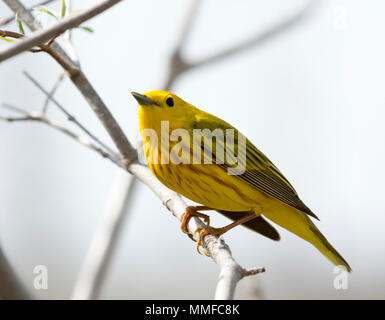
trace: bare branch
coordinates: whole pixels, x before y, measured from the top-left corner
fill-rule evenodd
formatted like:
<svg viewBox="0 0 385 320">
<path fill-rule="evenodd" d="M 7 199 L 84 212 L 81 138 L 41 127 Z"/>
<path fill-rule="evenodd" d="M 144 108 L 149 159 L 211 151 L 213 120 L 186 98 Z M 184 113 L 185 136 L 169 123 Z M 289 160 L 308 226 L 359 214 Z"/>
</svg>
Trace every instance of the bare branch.
<svg viewBox="0 0 385 320">
<path fill-rule="evenodd" d="M 241 267 L 232 256 L 231 251 L 222 238 L 220 239 L 213 235 L 209 234 L 203 238 L 203 246 L 210 256 L 219 267 L 220 271 L 219 279 L 216 290 L 215 299 L 232 299 L 235 291 L 236 283 L 244 277 L 250 275 L 264 272 L 265 268 L 258 268 L 247 270 Z M 186 210 L 186 205 L 179 195 L 172 191 L 164 187 L 160 181 L 156 180 L 150 170 L 146 167 L 142 165 L 133 163 L 129 166 L 128 170 L 151 189 L 174 216 L 181 220 L 183 214 Z M 193 216 L 188 223 L 188 230 L 192 235 L 199 229 L 206 225 L 199 219 Z"/>
<path fill-rule="evenodd" d="M 218 256 L 217 262 L 220 267 L 220 272 L 214 298 L 217 300 L 229 300 L 234 298 L 235 289 L 238 282 L 243 278 L 249 276 L 254 275 L 265 272 L 265 267 L 260 268 L 244 269 L 232 259 L 230 251 L 230 256 L 225 256 L 227 255 L 222 253 L 219 258 Z"/>
<path fill-rule="evenodd" d="M 279 22 L 261 33 L 259 33 L 253 37 L 239 44 L 207 57 L 197 61 L 189 64 L 191 68 L 199 67 L 228 58 L 234 55 L 252 47 L 263 45 L 267 42 L 285 34 L 286 33 L 295 26 L 296 26 L 306 18 L 308 18 L 311 12 L 313 11 L 317 1 L 313 0 L 309 0 L 309 2 L 300 10 L 291 16 Z"/>
<path fill-rule="evenodd" d="M 115 154 L 111 154 L 100 148 L 85 138 L 77 135 L 68 129 L 52 121 L 47 118 L 44 117 L 39 119 L 42 122 L 55 129 L 60 131 L 75 140 L 79 143 L 88 148 L 100 154 L 101 156 L 110 160 L 114 163 L 122 168 L 123 166 L 119 158 L 117 158 Z"/>
<path fill-rule="evenodd" d="M 103 0 L 88 9 L 78 13 L 72 16 L 64 18 L 52 26 L 48 28 L 43 30 L 37 31 L 30 36 L 25 38 L 26 39 L 10 47 L 4 49 L 0 49 L 0 62 L 10 58 L 24 51 L 32 49 L 35 46 L 39 46 L 63 33 L 68 29 L 73 28 L 90 19 L 111 7 L 122 0 Z M 8 5 L 13 2 L 16 2 L 13 0 L 4 0 Z"/>
<path fill-rule="evenodd" d="M 180 51 L 184 48 L 190 34 L 192 30 L 193 24 L 195 20 L 201 0 L 190 0 L 190 2 L 187 11 L 186 16 L 182 25 L 180 34 L 176 43 L 175 47 L 174 52 Z"/>
<path fill-rule="evenodd" d="M 44 115 L 47 111 L 49 103 L 50 102 L 52 97 L 53 97 L 61 82 L 63 81 L 65 74 L 66 73 L 62 72 L 57 79 L 49 92 L 49 94 L 46 98 L 42 108 L 42 114 Z"/>
<path fill-rule="evenodd" d="M 128 163 L 137 159 L 137 154 L 135 149 L 131 146 L 124 133 L 103 101 L 81 70 L 77 62 L 72 60 L 60 46 L 54 41 L 46 51 L 68 72 L 71 80 L 84 97 L 103 125 L 111 137 L 119 151 L 120 151 L 126 162 Z M 41 26 L 31 13 L 17 0 L 4 0 L 7 4 L 14 12 L 18 12 L 19 16 L 27 25 L 32 30 L 36 30 L 42 27 Z M 93 7 L 98 9 L 102 13 L 101 6 L 106 10 L 119 1 L 115 0 L 106 1 L 106 0 Z M 92 9 L 89 9 L 82 13 L 83 15 Z"/>
<path fill-rule="evenodd" d="M 169 62 L 169 67 L 168 74 L 163 86 L 164 90 L 170 90 L 175 81 L 180 75 L 191 67 L 191 66 L 184 61 L 181 57 L 181 53 L 191 32 L 192 28 L 201 0 L 190 0 L 190 2 L 183 25 L 181 31 L 178 41 L 176 43 L 174 51 L 171 56 Z"/>
<path fill-rule="evenodd" d="M 47 118 L 45 116 L 38 113 L 28 112 L 24 110 L 14 106 L 7 104 L 2 104 L 2 107 L 13 111 L 23 115 L 24 116 L 18 117 L 4 116 L 0 116 L 0 120 L 11 122 L 35 121 L 43 123 L 63 133 L 76 141 L 86 147 L 100 154 L 101 156 L 110 160 L 121 168 L 124 168 L 121 161 L 115 154 L 111 154 L 100 148 L 91 142 L 87 139 L 76 134 L 70 130 Z"/>
<path fill-rule="evenodd" d="M 212 63 L 221 61 L 252 47 L 265 45 L 267 42 L 287 33 L 289 30 L 298 25 L 310 16 L 315 7 L 318 3 L 314 0 L 309 0 L 305 6 L 299 11 L 274 25 L 262 32 L 243 42 L 197 61 L 193 62 L 189 62 L 183 57 L 182 52 L 186 39 L 191 31 L 191 26 L 198 7 L 199 0 L 192 0 L 192 4 L 186 20 L 187 23 L 183 29 L 182 33 L 175 50 L 170 59 L 169 71 L 166 82 L 165 88 L 168 90 L 179 76 L 188 70 L 208 65 Z"/>
<path fill-rule="evenodd" d="M 127 163 L 129 163 L 136 160 L 137 156 L 137 152 L 131 145 L 126 137 L 124 133 L 116 121 L 109 110 L 83 73 L 79 73 L 78 77 L 71 77 L 71 79 L 80 91 L 87 101 L 103 125 L 106 129 Z"/>
<path fill-rule="evenodd" d="M 22 109 L 6 103 L 2 103 L 2 107 L 10 110 L 19 114 L 26 116 L 30 116 L 31 114 L 28 112 Z"/>
<path fill-rule="evenodd" d="M 137 158 L 136 150 L 130 145 L 125 135 L 104 103 L 81 70 L 77 61 L 71 59 L 61 47 L 57 43 L 53 42 L 50 46 L 48 52 L 68 73 L 71 80 L 83 95 L 101 122 L 104 126 L 121 153 L 125 159 L 125 166 L 129 163 Z M 36 30 L 42 27 L 41 26 L 30 12 L 17 0 L 4 0 L 13 11 L 19 13 L 19 17 L 28 25 L 31 30 Z M 120 1 L 109 1 L 108 3 L 112 4 Z M 117 165 L 122 166 L 122 162 L 120 160 Z M 79 142 L 82 142 L 82 139 L 75 139 Z M 106 1 L 102 3 L 107 3 Z"/>
<path fill-rule="evenodd" d="M 30 74 L 25 71 L 22 73 L 39 89 L 45 94 L 47 98 L 51 101 L 66 115 L 68 120 L 73 123 L 77 126 L 91 138 L 110 153 L 116 156 L 116 153 L 109 147 L 94 135 L 71 114 L 55 99 L 54 99 L 51 94 L 51 97 L 49 92 L 42 87 Z"/>
<path fill-rule="evenodd" d="M 134 176 L 130 175 L 126 171 L 119 170 L 119 174 L 115 177 L 116 181 L 113 184 L 113 188 L 110 188 L 106 205 L 97 229 L 94 234 L 83 263 L 74 289 L 72 294 L 71 299 L 81 300 L 88 299 L 95 299 L 99 296 L 106 273 L 111 262 L 111 258 L 114 252 L 123 225 L 123 221 L 128 211 L 126 207 L 128 203 L 128 199 L 133 189 Z"/>
</svg>

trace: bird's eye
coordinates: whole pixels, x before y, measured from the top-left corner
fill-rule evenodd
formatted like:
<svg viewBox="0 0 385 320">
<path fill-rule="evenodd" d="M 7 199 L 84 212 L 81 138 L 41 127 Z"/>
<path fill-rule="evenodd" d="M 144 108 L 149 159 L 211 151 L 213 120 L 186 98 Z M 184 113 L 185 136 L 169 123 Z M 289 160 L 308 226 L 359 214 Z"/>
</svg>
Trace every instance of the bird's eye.
<svg viewBox="0 0 385 320">
<path fill-rule="evenodd" d="M 169 107 L 173 107 L 174 106 L 174 102 L 173 98 L 169 97 L 171 98 L 167 98 L 166 103 Z"/>
</svg>

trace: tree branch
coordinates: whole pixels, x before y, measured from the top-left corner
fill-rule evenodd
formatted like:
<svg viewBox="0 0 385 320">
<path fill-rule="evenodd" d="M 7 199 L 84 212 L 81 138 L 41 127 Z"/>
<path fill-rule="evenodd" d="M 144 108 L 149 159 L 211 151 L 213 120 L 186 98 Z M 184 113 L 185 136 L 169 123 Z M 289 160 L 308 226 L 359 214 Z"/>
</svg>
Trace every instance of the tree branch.
<svg viewBox="0 0 385 320">
<path fill-rule="evenodd" d="M 167 77 L 162 87 L 166 90 L 169 91 L 179 76 L 186 71 L 192 67 L 182 58 L 181 53 L 192 30 L 192 27 L 198 11 L 199 5 L 201 4 L 201 0 L 191 0 L 181 29 L 181 32 L 175 45 L 174 50 L 169 60 L 169 64 L 168 73 Z"/>
<path fill-rule="evenodd" d="M 256 35 L 245 41 L 196 61 L 191 62 L 183 57 L 182 50 L 186 39 L 190 33 L 192 22 L 195 17 L 197 8 L 201 0 L 193 0 L 191 8 L 193 12 L 189 14 L 186 20 L 187 23 L 182 30 L 181 36 L 179 40 L 170 60 L 169 71 L 168 78 L 165 85 L 166 89 L 170 87 L 181 74 L 192 69 L 205 66 L 214 63 L 219 62 L 252 47 L 261 46 L 270 41 L 283 35 L 309 17 L 319 3 L 314 0 L 310 0 L 297 12 L 289 16 L 283 20 L 273 25 L 262 32 L 258 32 Z"/>
<path fill-rule="evenodd" d="M 127 163 L 136 159 L 137 155 L 136 151 L 129 143 L 124 133 L 103 101 L 81 70 L 79 64 L 71 59 L 61 47 L 54 41 L 46 51 L 68 72 L 71 80 L 84 97 L 103 125 L 111 137 L 115 144 Z M 18 12 L 20 19 L 26 23 L 31 30 L 36 30 L 42 27 L 41 26 L 31 13 L 17 0 L 4 0 L 9 7 L 15 12 Z M 109 8 L 120 1 L 116 0 L 105 0 L 81 13 L 83 17 L 92 10 L 93 14 L 97 11 L 100 13 Z"/>
<path fill-rule="evenodd" d="M 84 126 L 71 114 L 55 99 L 54 99 L 52 95 L 39 84 L 38 81 L 33 78 L 30 74 L 25 71 L 24 70 L 24 75 L 39 89 L 45 94 L 47 99 L 52 102 L 57 106 L 60 111 L 64 113 L 69 121 L 72 122 L 91 138 L 93 140 L 105 149 L 111 154 L 115 156 L 116 157 L 118 157 L 116 153 L 109 147 L 93 134 Z"/>
<path fill-rule="evenodd" d="M 107 201 L 100 222 L 99 220 L 98 227 L 93 236 L 80 270 L 71 298 L 76 300 L 83 299 L 95 299 L 99 297 L 101 290 L 108 268 L 122 229 L 128 202 L 127 200 L 133 190 L 133 186 L 132 181 L 136 178 L 124 171 L 119 171 L 120 174 L 116 176 L 116 180 L 113 184 L 113 188 L 110 188 Z"/>
<path fill-rule="evenodd" d="M 21 117 L 0 116 L 0 120 L 11 122 L 35 121 L 43 123 L 63 133 L 76 141 L 86 147 L 100 154 L 103 158 L 107 158 L 120 167 L 124 168 L 120 158 L 113 154 L 107 152 L 101 148 L 97 146 L 84 137 L 79 136 L 70 130 L 51 120 L 46 117 L 46 116 L 36 112 L 28 112 L 24 110 L 8 104 L 2 104 L 2 107 L 9 109 L 18 113 L 22 115 Z"/>
<path fill-rule="evenodd" d="M 262 32 L 257 34 L 249 39 L 232 47 L 230 47 L 220 52 L 216 53 L 197 61 L 188 64 L 189 68 L 194 68 L 204 66 L 210 64 L 214 62 L 218 62 L 224 59 L 232 56 L 252 47 L 264 45 L 265 43 L 285 34 L 294 27 L 298 25 L 310 16 L 310 15 L 314 10 L 316 5 L 318 5 L 318 1 L 314 0 L 309 0 L 303 7 L 303 8 L 279 22 L 273 25 Z"/>
<path fill-rule="evenodd" d="M 4 49 L 0 49 L 0 62 L 1 62 L 23 52 L 31 49 L 35 46 L 38 46 L 43 44 L 51 39 L 56 37 L 63 33 L 67 30 L 75 27 L 101 13 L 121 1 L 122 0 L 103 0 L 88 9 L 71 16 L 64 18 L 47 29 L 37 31 L 30 36 L 25 38 L 26 39 L 10 47 Z M 3 0 L 10 6 L 17 1 L 9 0 Z M 27 12 L 30 12 L 26 9 Z"/>
<path fill-rule="evenodd" d="M 57 43 L 53 42 L 50 46 L 47 51 L 68 73 L 72 81 L 79 90 L 96 114 L 101 122 L 104 126 L 114 142 L 123 156 L 125 165 L 136 159 L 137 155 L 136 151 L 129 143 L 123 132 L 109 111 L 100 97 L 89 82 L 85 75 L 81 71 L 76 55 L 73 54 L 75 50 L 70 51 L 70 58 L 66 53 Z M 4 0 L 14 12 L 18 12 L 20 17 L 28 26 L 32 30 L 38 30 L 41 26 L 30 12 L 17 0 Z M 111 246 L 105 249 L 108 251 L 112 251 L 114 242 L 111 240 Z M 117 205 L 116 207 L 124 207 L 124 202 L 121 206 Z M 66 45 L 70 41 L 67 37 Z M 135 182 L 137 180 L 133 179 L 131 183 Z M 102 277 L 102 272 L 98 274 Z M 103 270 L 102 266 L 99 270 Z M 110 255 L 104 255 L 107 257 Z"/>
<path fill-rule="evenodd" d="M 203 238 L 203 246 L 209 255 L 218 266 L 220 270 L 219 279 L 216 290 L 215 299 L 233 299 L 237 282 L 247 276 L 264 272 L 265 268 L 257 268 L 246 270 L 238 264 L 232 256 L 230 249 L 223 239 L 219 239 L 215 235 L 209 234 Z M 173 215 L 181 221 L 183 213 L 186 211 L 186 205 L 178 194 L 164 187 L 160 181 L 156 180 L 150 170 L 146 167 L 135 163 L 129 166 L 129 171 L 138 178 L 152 190 Z M 199 219 L 193 216 L 188 223 L 188 230 L 192 235 L 200 228 L 206 225 Z"/>
<path fill-rule="evenodd" d="M 63 81 L 65 74 L 66 73 L 62 72 L 57 79 L 53 85 L 50 91 L 49 90 L 49 95 L 47 96 L 45 101 L 43 105 L 41 113 L 44 114 L 46 114 L 48 107 L 52 97 L 53 97 L 61 82 Z"/>
</svg>

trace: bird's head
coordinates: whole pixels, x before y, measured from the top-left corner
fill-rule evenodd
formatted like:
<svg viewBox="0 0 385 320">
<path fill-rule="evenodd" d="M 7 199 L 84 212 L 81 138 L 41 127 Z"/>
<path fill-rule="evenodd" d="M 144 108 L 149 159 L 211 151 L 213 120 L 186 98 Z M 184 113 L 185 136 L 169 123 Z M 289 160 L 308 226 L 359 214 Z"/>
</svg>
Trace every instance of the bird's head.
<svg viewBox="0 0 385 320">
<path fill-rule="evenodd" d="M 186 127 L 186 121 L 194 118 L 197 110 L 195 107 L 183 100 L 174 94 L 167 91 L 158 90 L 156 91 L 150 91 L 143 94 L 132 92 L 132 94 L 139 104 L 139 116 L 141 127 L 148 127 L 157 128 L 160 124 L 161 121 L 170 121 L 170 127 Z"/>
<path fill-rule="evenodd" d="M 187 103 L 174 94 L 167 91 L 159 90 L 154 91 L 150 91 L 143 94 L 132 92 L 131 93 L 137 101 L 141 107 L 146 108 L 159 108 L 165 109 L 171 111 L 171 107 L 174 112 L 182 107 L 184 107 Z"/>
</svg>

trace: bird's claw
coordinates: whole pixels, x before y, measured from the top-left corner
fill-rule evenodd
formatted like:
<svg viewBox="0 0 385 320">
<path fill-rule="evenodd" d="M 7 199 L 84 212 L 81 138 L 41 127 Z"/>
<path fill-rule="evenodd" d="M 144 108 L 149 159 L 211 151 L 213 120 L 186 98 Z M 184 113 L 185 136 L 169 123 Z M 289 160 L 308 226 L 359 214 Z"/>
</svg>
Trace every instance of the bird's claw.
<svg viewBox="0 0 385 320">
<path fill-rule="evenodd" d="M 208 226 L 204 226 L 206 227 L 198 228 L 194 233 L 194 237 L 199 240 L 197 240 L 197 250 L 199 254 L 201 254 L 200 249 L 201 246 L 203 246 L 203 240 L 205 236 L 209 234 L 213 234 L 219 237 L 224 233 L 224 232 L 223 228 L 215 228 Z M 209 257 L 210 255 L 205 251 L 203 251 L 204 254 Z M 199 236 L 197 235 L 198 233 L 199 235 Z"/>
<path fill-rule="evenodd" d="M 190 219 L 194 216 L 202 218 L 208 227 L 210 223 L 210 217 L 207 215 L 197 212 L 197 208 L 193 206 L 191 206 L 186 208 L 186 210 L 183 214 L 181 220 L 181 230 L 188 235 L 191 240 L 196 241 L 189 231 L 188 230 L 187 226 Z"/>
<path fill-rule="evenodd" d="M 207 235 L 211 233 L 207 230 L 209 228 L 207 227 L 205 228 L 198 228 L 194 233 L 194 237 L 199 240 L 197 240 L 197 250 L 199 254 L 203 254 L 200 251 L 200 247 L 203 246 L 203 238 Z M 209 256 L 209 254 L 205 251 L 203 251 L 206 256 Z M 197 235 L 198 234 L 200 235 Z"/>
</svg>

